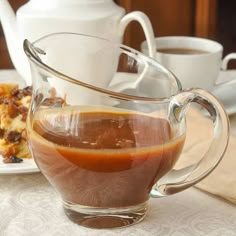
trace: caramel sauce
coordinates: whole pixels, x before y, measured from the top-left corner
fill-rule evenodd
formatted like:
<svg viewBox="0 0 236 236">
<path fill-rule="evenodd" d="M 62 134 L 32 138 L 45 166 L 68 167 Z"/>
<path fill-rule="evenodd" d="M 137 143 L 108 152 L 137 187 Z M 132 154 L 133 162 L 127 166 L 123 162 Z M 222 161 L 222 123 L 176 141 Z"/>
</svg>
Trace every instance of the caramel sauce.
<svg viewBox="0 0 236 236">
<path fill-rule="evenodd" d="M 104 111 L 90 112 L 79 112 L 70 109 L 64 112 L 51 112 L 40 117 L 40 119 L 35 118 L 33 122 L 33 129 L 29 131 L 30 139 L 30 145 L 35 159 L 39 167 L 43 173 L 57 190 L 61 193 L 64 200 L 78 204 L 87 206 L 102 207 L 122 207 L 136 205 L 145 202 L 149 197 L 149 193 L 155 182 L 171 169 L 177 160 L 182 149 L 184 141 L 184 136 L 173 139 L 170 125 L 167 120 L 157 118 L 137 113 L 108 112 Z"/>
</svg>

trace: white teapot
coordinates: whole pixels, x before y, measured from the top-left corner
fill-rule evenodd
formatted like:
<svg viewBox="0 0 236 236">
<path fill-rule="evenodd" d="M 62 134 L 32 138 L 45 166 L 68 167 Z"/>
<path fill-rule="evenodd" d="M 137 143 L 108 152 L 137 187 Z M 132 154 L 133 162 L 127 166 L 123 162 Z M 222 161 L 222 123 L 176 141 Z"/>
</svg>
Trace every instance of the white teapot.
<svg viewBox="0 0 236 236">
<path fill-rule="evenodd" d="M 155 53 L 155 43 L 153 30 L 149 19 L 143 12 L 135 11 L 125 15 L 125 10 L 114 3 L 113 0 L 31 0 L 17 10 L 16 16 L 7 0 L 0 0 L 0 19 L 4 32 L 10 56 L 15 67 L 19 74 L 26 80 L 27 84 L 31 84 L 31 77 L 28 62 L 23 52 L 23 40 L 26 38 L 32 41 L 36 40 L 46 35 L 57 32 L 71 32 L 91 35 L 109 39 L 110 41 L 122 42 L 123 34 L 127 25 L 134 20 L 138 21 L 142 26 L 149 48 L 149 56 L 153 57 Z"/>
</svg>

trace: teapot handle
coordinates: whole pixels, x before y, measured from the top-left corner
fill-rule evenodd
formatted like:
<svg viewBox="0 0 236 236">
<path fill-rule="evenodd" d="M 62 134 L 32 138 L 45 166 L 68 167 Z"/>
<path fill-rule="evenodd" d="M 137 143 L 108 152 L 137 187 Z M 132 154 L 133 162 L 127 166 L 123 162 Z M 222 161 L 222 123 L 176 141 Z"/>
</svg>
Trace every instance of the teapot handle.
<svg viewBox="0 0 236 236">
<path fill-rule="evenodd" d="M 132 12 L 127 14 L 121 19 L 120 24 L 120 29 L 121 35 L 123 35 L 125 30 L 125 29 L 130 22 L 134 20 L 138 22 L 139 22 L 143 29 L 146 39 L 148 47 L 148 52 L 150 57 L 154 57 L 155 55 L 156 49 L 153 29 L 150 21 L 146 14 L 140 11 L 134 11 Z"/>
<path fill-rule="evenodd" d="M 169 116 L 171 120 L 171 123 L 179 123 L 184 121 L 186 112 L 188 107 L 191 103 L 196 103 L 204 107 L 208 111 L 214 127 L 214 135 L 210 146 L 207 152 L 203 155 L 202 159 L 193 164 L 183 168 L 176 170 L 174 169 L 170 171 L 159 180 L 154 187 L 151 192 L 151 196 L 156 198 L 161 197 L 179 192 L 188 188 L 198 183 L 212 172 L 221 160 L 226 150 L 228 144 L 229 138 L 229 123 L 228 118 L 222 106 L 214 96 L 207 92 L 201 89 L 190 89 L 182 92 L 173 97 L 169 107 Z"/>
</svg>

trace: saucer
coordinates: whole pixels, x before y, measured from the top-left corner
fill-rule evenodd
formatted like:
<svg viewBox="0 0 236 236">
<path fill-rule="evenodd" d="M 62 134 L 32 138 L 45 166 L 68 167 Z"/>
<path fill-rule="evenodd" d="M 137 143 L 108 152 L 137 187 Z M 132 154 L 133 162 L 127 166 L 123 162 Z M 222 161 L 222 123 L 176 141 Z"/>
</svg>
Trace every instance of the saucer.
<svg viewBox="0 0 236 236">
<path fill-rule="evenodd" d="M 218 78 L 216 82 L 216 85 L 210 92 L 216 96 L 222 103 L 223 104 L 228 115 L 232 115 L 232 114 L 236 113 L 236 70 L 229 70 L 225 71 L 221 71 Z M 222 86 L 221 83 L 224 83 Z"/>
</svg>

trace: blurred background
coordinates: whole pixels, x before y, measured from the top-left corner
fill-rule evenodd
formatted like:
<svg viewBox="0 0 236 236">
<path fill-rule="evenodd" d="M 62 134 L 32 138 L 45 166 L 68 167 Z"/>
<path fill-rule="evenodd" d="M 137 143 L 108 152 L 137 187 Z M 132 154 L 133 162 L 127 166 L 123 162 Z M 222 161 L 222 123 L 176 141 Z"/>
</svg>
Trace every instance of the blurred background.
<svg viewBox="0 0 236 236">
<path fill-rule="evenodd" d="M 156 37 L 161 36 L 177 35 L 180 36 L 194 36 L 212 39 L 221 43 L 224 47 L 224 55 L 225 55 L 231 52 L 236 52 L 236 0 L 158 0 L 114 0 L 117 4 L 125 8 L 127 12 L 138 10 L 142 11 L 148 15 L 152 23 L 154 31 Z M 140 44 L 144 39 L 144 35 L 139 24 L 133 21 L 127 28 L 124 39 L 124 43 L 136 49 L 140 50 Z M 13 66 L 7 51 L 4 35 L 0 24 L 0 69 L 11 69 Z M 8 0 L 16 12 L 19 7 L 27 2 L 27 0 Z M 236 60 L 232 60 L 228 67 L 236 69 Z"/>
</svg>

